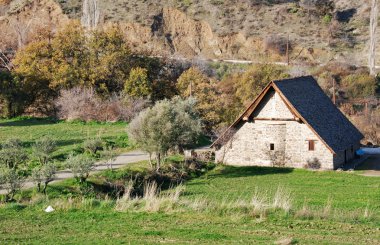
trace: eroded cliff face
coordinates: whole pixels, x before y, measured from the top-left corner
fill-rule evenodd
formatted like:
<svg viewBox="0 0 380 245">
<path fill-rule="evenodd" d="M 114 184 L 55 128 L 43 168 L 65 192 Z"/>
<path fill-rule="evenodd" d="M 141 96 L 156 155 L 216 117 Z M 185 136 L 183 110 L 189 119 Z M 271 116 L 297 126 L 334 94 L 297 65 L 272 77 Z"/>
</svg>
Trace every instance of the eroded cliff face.
<svg viewBox="0 0 380 245">
<path fill-rule="evenodd" d="M 162 12 L 153 17 L 154 20 L 151 26 L 142 25 L 137 23 L 125 23 L 124 26 L 127 39 L 135 50 L 147 52 L 156 55 L 164 55 L 175 56 L 181 58 L 192 58 L 196 57 L 206 59 L 263 59 L 269 56 L 264 49 L 263 41 L 261 37 L 248 37 L 242 33 L 234 33 L 227 35 L 221 35 L 216 33 L 207 21 L 198 21 L 191 18 L 183 12 L 176 9 L 164 7 Z M 276 57 L 276 54 L 271 55 Z"/>
<path fill-rule="evenodd" d="M 310 16 L 303 12 L 291 1 L 278 1 L 272 4 L 264 4 L 268 1 L 228 0 L 224 1 L 198 0 L 186 1 L 190 4 L 185 6 L 182 1 L 149 0 L 145 1 L 133 0 L 105 0 L 100 1 L 103 24 L 111 22 L 118 23 L 122 26 L 127 40 L 134 51 L 157 55 L 187 58 L 218 59 L 232 59 L 262 61 L 286 61 L 285 52 L 277 50 L 268 44 L 270 38 L 283 40 L 289 38 L 291 59 L 301 62 L 324 63 L 332 59 L 343 61 L 347 60 L 356 64 L 365 64 L 368 38 L 368 26 L 369 0 L 365 0 L 361 3 L 345 0 L 336 0 L 336 16 L 328 23 L 319 17 Z M 11 25 L 9 21 L 26 23 L 37 16 L 38 20 L 31 25 L 37 30 L 51 23 L 55 26 L 61 25 L 69 18 L 80 18 L 82 1 L 66 0 L 68 1 L 42 0 L 27 1 L 19 0 L 8 0 L 6 4 L 0 5 L 0 27 L 8 37 L 0 39 L 0 48 L 17 42 L 18 35 L 15 27 Z M 17 6 L 14 2 L 28 2 L 25 6 L 12 11 Z M 28 39 L 32 38 L 36 31 L 28 32 Z M 377 43 L 380 50 L 380 37 Z"/>
<path fill-rule="evenodd" d="M 215 33 L 207 22 L 203 21 L 197 21 L 190 18 L 184 13 L 176 9 L 170 8 L 163 8 L 161 13 L 155 16 L 151 26 L 145 26 L 135 23 L 127 23 L 125 26 L 126 37 L 136 49 L 147 50 L 157 55 L 174 55 L 186 57 L 192 57 L 197 56 L 205 58 L 230 58 L 240 54 L 243 47 L 249 47 L 250 51 L 258 52 L 253 48 L 255 47 L 253 38 L 247 39 L 243 34 L 238 33 L 222 36 Z"/>
<path fill-rule="evenodd" d="M 7 50 L 11 49 L 15 50 L 22 47 L 32 40 L 35 40 L 42 36 L 47 29 L 55 30 L 58 26 L 67 22 L 69 18 L 63 13 L 59 4 L 52 0 L 19 1 L 5 0 L 2 4 L 0 1 L 0 28 L 1 32 L 0 41 L 0 50 Z"/>
</svg>

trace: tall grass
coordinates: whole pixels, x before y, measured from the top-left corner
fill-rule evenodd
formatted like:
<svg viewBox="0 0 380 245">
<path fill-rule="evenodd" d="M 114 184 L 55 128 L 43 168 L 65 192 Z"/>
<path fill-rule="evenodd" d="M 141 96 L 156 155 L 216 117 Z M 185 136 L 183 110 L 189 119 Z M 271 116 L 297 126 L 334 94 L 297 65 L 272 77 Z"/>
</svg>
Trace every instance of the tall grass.
<svg viewBox="0 0 380 245">
<path fill-rule="evenodd" d="M 270 213 L 274 213 L 278 211 L 284 211 L 286 215 L 290 215 L 296 218 L 303 219 L 335 220 L 336 221 L 365 221 L 374 218 L 374 213 L 369 204 L 363 210 L 349 211 L 344 211 L 333 207 L 333 201 L 330 197 L 322 207 L 309 207 L 306 201 L 300 209 L 296 209 L 292 204 L 294 200 L 291 190 L 279 185 L 274 193 L 256 188 L 251 197 L 243 197 L 233 198 L 227 197 L 221 202 L 215 201 L 205 196 L 193 198 L 182 196 L 186 189 L 182 184 L 162 192 L 156 182 L 148 182 L 144 184 L 144 191 L 142 196 L 133 196 L 133 189 L 134 183 L 130 181 L 126 183 L 123 196 L 115 200 L 107 196 L 103 199 L 79 197 L 73 198 L 48 200 L 45 196 L 38 196 L 29 203 L 31 205 L 51 205 L 57 211 L 67 211 L 75 209 L 89 210 L 95 208 L 113 208 L 117 211 L 124 212 L 163 212 L 167 213 L 176 212 L 204 212 L 219 215 L 230 215 L 233 217 L 251 217 L 261 219 L 265 219 Z"/>
<path fill-rule="evenodd" d="M 184 189 L 184 185 L 179 185 L 163 193 L 162 193 L 156 182 L 149 182 L 145 183 L 144 188 L 144 192 L 142 197 L 137 196 L 133 197 L 131 196 L 133 183 L 130 182 L 127 186 L 125 193 L 122 198 L 119 198 L 116 202 L 116 210 L 121 211 L 139 211 L 154 212 L 163 211 L 167 212 L 175 210 L 175 206 L 179 201 L 180 196 Z"/>
<path fill-rule="evenodd" d="M 278 186 L 277 190 L 274 197 L 272 207 L 275 208 L 283 209 L 286 213 L 288 213 L 292 206 L 292 200 L 293 198 L 291 192 L 287 189 L 281 186 Z"/>
</svg>

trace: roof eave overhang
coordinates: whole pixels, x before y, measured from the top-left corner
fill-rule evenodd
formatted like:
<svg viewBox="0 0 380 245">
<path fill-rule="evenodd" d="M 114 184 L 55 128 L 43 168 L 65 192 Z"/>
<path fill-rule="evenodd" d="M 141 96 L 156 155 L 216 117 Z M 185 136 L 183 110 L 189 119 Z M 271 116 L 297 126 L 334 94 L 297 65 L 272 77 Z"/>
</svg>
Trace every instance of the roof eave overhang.
<svg viewBox="0 0 380 245">
<path fill-rule="evenodd" d="M 252 114 L 257 106 L 265 95 L 273 85 L 274 84 L 273 81 L 269 83 L 268 84 L 263 90 L 256 98 L 247 108 L 234 122 L 233 124 L 226 129 L 218 139 L 214 141 L 212 145 L 209 147 L 213 148 L 217 146 L 220 139 L 228 132 L 240 122 L 248 115 L 248 117 Z M 248 112 L 252 111 L 251 112 L 251 113 Z"/>
<path fill-rule="evenodd" d="M 336 153 L 323 139 L 314 129 L 307 121 L 297 110 L 290 102 L 281 91 L 273 81 L 273 87 L 278 94 L 279 94 L 281 98 L 285 103 L 294 115 L 296 115 L 296 117 L 300 118 L 302 122 L 306 124 L 308 127 L 319 139 L 330 151 L 331 153 L 335 155 Z"/>
<path fill-rule="evenodd" d="M 310 128 L 310 129 L 329 150 L 331 153 L 335 155 L 336 153 L 323 139 L 314 129 L 305 119 L 287 99 L 285 96 L 278 87 L 274 81 L 271 81 L 256 98 L 247 108 L 234 122 L 225 132 L 224 131 L 221 137 L 219 137 L 215 142 L 214 140 L 213 144 L 209 147 L 214 148 L 218 145 L 220 139 L 228 132 L 245 118 L 249 118 L 255 110 L 269 90 L 272 88 L 278 93 L 290 111 L 298 118 Z"/>
</svg>

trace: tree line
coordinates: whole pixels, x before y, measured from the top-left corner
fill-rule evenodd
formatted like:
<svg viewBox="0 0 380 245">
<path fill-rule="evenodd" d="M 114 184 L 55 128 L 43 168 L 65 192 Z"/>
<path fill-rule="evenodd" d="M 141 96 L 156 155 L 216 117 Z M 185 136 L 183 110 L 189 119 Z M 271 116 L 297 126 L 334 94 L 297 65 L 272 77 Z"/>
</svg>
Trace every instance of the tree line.
<svg viewBox="0 0 380 245">
<path fill-rule="evenodd" d="M 293 67 L 286 67 L 269 64 L 256 64 L 244 67 L 231 68 L 227 65 L 203 64 L 194 64 L 190 62 L 177 62 L 149 57 L 149 54 L 138 54 L 131 51 L 120 26 L 116 24 L 105 25 L 100 28 L 85 29 L 78 21 L 71 21 L 66 25 L 58 28 L 56 32 L 41 32 L 38 39 L 18 50 L 12 62 L 12 71 L 0 71 L 0 113 L 6 117 L 13 117 L 29 113 L 46 116 L 53 116 L 65 119 L 72 119 L 105 121 L 130 120 L 140 111 L 162 100 L 179 96 L 184 99 L 191 97 L 196 99 L 194 106 L 202 121 L 203 129 L 206 133 L 214 134 L 223 129 L 235 119 L 248 103 L 252 101 L 269 81 L 294 76 L 296 72 Z M 311 71 L 318 79 L 322 87 L 329 96 L 335 95 L 343 99 L 347 98 L 377 96 L 379 80 L 370 76 L 365 69 L 356 69 L 337 64 L 325 66 Z M 336 82 L 332 92 L 332 80 Z"/>
</svg>

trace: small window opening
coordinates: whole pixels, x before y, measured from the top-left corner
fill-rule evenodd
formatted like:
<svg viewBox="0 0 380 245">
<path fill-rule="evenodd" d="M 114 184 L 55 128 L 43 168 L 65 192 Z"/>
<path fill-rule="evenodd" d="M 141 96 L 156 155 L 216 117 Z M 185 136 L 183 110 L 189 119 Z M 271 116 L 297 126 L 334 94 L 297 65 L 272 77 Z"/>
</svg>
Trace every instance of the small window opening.
<svg viewBox="0 0 380 245">
<path fill-rule="evenodd" d="M 274 151 L 274 144 L 272 142 L 270 145 L 270 150 L 273 151 Z"/>
<path fill-rule="evenodd" d="M 315 149 L 315 141 L 314 140 L 310 140 L 309 139 L 308 144 L 309 151 L 314 151 Z"/>
</svg>

